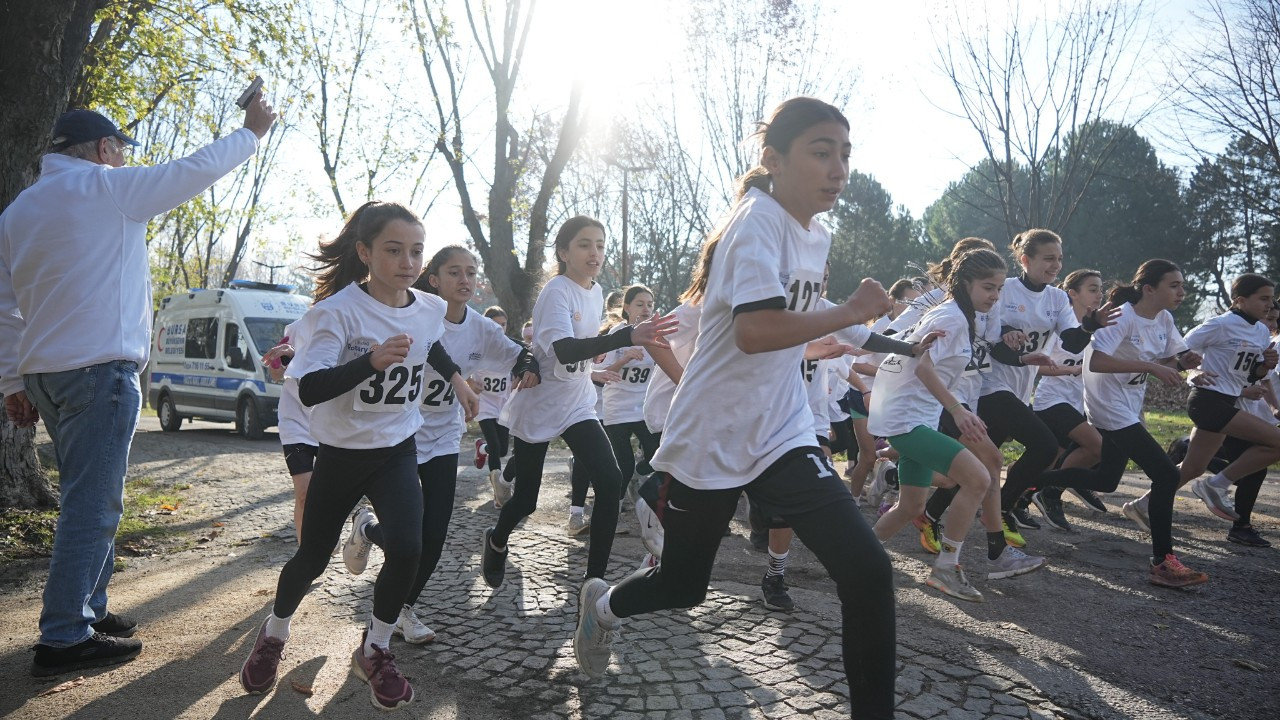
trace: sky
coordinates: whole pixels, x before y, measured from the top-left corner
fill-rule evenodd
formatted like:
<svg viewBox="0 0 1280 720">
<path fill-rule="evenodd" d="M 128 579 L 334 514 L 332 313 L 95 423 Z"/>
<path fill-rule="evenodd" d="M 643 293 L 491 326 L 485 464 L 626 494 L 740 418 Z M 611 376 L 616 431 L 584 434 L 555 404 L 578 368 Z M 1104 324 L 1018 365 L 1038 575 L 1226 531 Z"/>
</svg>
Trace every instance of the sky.
<svg viewBox="0 0 1280 720">
<path fill-rule="evenodd" d="M 937 66 L 937 45 L 954 22 L 949 0 L 923 0 L 904 2 L 828 2 L 828 19 L 820 31 L 834 39 L 829 56 L 817 59 L 828 78 L 848 73 L 857 77 L 845 112 L 853 127 L 851 167 L 875 177 L 898 203 L 917 217 L 985 154 L 973 128 L 959 115 L 955 91 Z M 540 0 L 522 75 L 527 82 L 514 101 L 519 108 L 555 112 L 563 107 L 574 79 L 585 80 L 594 123 L 607 124 L 613 115 L 635 113 L 654 93 L 664 93 L 675 64 L 662 61 L 684 54 L 684 34 L 678 24 L 685 5 L 675 0 Z M 1157 109 L 1138 123 L 1139 130 L 1155 144 L 1162 160 L 1189 173 L 1196 156 L 1179 137 L 1175 117 L 1160 105 L 1166 77 L 1164 51 L 1189 37 L 1196 10 L 1205 8 L 1202 0 L 1144 0 L 1152 25 L 1123 52 L 1140 53 L 1147 61 L 1132 68 L 1120 106 L 1127 107 L 1126 117 L 1112 117 L 1132 121 L 1149 108 Z M 425 218 L 430 239 L 440 245 L 466 240 L 455 192 L 449 185 L 446 164 L 436 158 L 435 185 L 446 188 Z M 324 194 L 319 155 L 312 140 L 294 136 L 284 172 Z M 403 76 L 407 87 L 425 104 L 426 86 L 416 52 L 392 40 L 380 61 Z M 472 97 L 474 115 L 467 119 L 475 151 L 473 179 L 492 173 L 492 143 L 477 136 L 487 104 Z M 336 234 L 333 218 L 294 218 L 289 229 L 303 236 L 305 248 L 316 235 Z M 982 5 L 997 24 L 1016 6 L 1010 0 L 958 0 L 967 13 Z M 488 80 L 475 70 L 466 81 L 483 90 Z M 1203 148 L 1221 147 L 1221 139 L 1197 138 Z M 1045 3 L 1038 6 L 1051 15 L 1067 6 Z M 382 199 L 398 199 L 394 187 Z M 677 87 L 689 81 L 676 75 Z M 472 194 L 483 202 L 483 191 Z"/>
</svg>

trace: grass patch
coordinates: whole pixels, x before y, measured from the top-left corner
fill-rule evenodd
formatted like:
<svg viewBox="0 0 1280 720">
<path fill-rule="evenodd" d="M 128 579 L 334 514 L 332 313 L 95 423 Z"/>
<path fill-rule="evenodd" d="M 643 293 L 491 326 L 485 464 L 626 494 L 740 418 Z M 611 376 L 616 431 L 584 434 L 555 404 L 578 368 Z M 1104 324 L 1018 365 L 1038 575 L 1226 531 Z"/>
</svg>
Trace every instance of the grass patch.
<svg viewBox="0 0 1280 720">
<path fill-rule="evenodd" d="M 172 536 L 168 519 L 179 511 L 183 500 L 182 491 L 190 488 L 189 484 L 163 486 L 150 476 L 126 480 L 124 511 L 116 536 L 117 553 L 128 555 L 150 554 L 160 549 L 163 541 Z M 52 549 L 54 535 L 59 514 L 58 510 L 29 510 L 7 509 L 0 513 L 0 562 L 50 556 Z M 116 569 L 123 569 L 125 561 L 117 556 Z M 57 475 L 54 471 L 51 477 L 56 484 Z"/>
</svg>

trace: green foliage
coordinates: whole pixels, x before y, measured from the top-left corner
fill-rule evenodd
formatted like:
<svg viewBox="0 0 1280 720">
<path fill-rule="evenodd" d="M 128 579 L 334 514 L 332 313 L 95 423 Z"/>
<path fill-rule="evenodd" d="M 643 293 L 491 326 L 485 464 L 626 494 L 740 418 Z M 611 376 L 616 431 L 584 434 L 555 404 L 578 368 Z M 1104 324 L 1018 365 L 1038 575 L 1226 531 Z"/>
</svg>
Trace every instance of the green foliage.
<svg viewBox="0 0 1280 720">
<path fill-rule="evenodd" d="M 905 208 L 894 206 L 890 195 L 873 177 L 855 170 L 832 211 L 823 220 L 831 224 L 832 244 L 830 255 L 831 270 L 828 285 L 828 295 L 835 299 L 847 298 L 865 276 L 877 279 L 887 288 L 899 278 L 921 274 L 911 266 L 922 265 L 932 258 L 932 248 L 921 236 L 920 225 Z"/>
</svg>

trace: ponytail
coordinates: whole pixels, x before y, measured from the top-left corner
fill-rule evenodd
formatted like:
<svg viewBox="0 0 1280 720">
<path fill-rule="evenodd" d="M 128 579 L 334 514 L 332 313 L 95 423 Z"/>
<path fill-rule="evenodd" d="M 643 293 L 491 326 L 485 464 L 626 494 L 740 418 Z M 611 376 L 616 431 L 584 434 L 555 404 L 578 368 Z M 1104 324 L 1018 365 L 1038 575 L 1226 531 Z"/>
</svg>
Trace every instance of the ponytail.
<svg viewBox="0 0 1280 720">
<path fill-rule="evenodd" d="M 1111 290 L 1108 296 L 1108 301 L 1112 304 L 1117 306 L 1126 303 L 1136 303 L 1142 299 L 1144 286 L 1157 287 L 1165 275 L 1171 272 L 1180 272 L 1180 268 L 1173 262 L 1162 259 L 1152 259 L 1145 262 L 1139 267 L 1131 281 L 1127 284 L 1117 283 Z"/>
<path fill-rule="evenodd" d="M 948 257 L 939 263 L 928 265 L 928 277 L 936 286 L 943 287 L 949 286 L 954 265 L 959 258 L 967 252 L 978 249 L 987 249 L 995 252 L 995 247 L 989 240 L 970 236 L 957 241 Z"/>
</svg>

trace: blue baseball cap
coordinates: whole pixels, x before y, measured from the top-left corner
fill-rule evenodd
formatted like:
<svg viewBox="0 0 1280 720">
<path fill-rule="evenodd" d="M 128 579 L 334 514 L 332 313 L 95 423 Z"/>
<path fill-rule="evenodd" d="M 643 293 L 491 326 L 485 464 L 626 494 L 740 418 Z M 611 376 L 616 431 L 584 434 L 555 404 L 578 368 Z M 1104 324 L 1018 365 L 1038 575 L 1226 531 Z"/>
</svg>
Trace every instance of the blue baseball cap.
<svg viewBox="0 0 1280 720">
<path fill-rule="evenodd" d="M 104 116 L 91 110 L 78 109 L 66 112 L 59 117 L 54 126 L 51 150 L 55 152 L 63 150 L 70 146 L 107 137 L 113 137 L 131 146 L 139 146 L 138 142 L 121 132 L 113 122 Z"/>
</svg>

